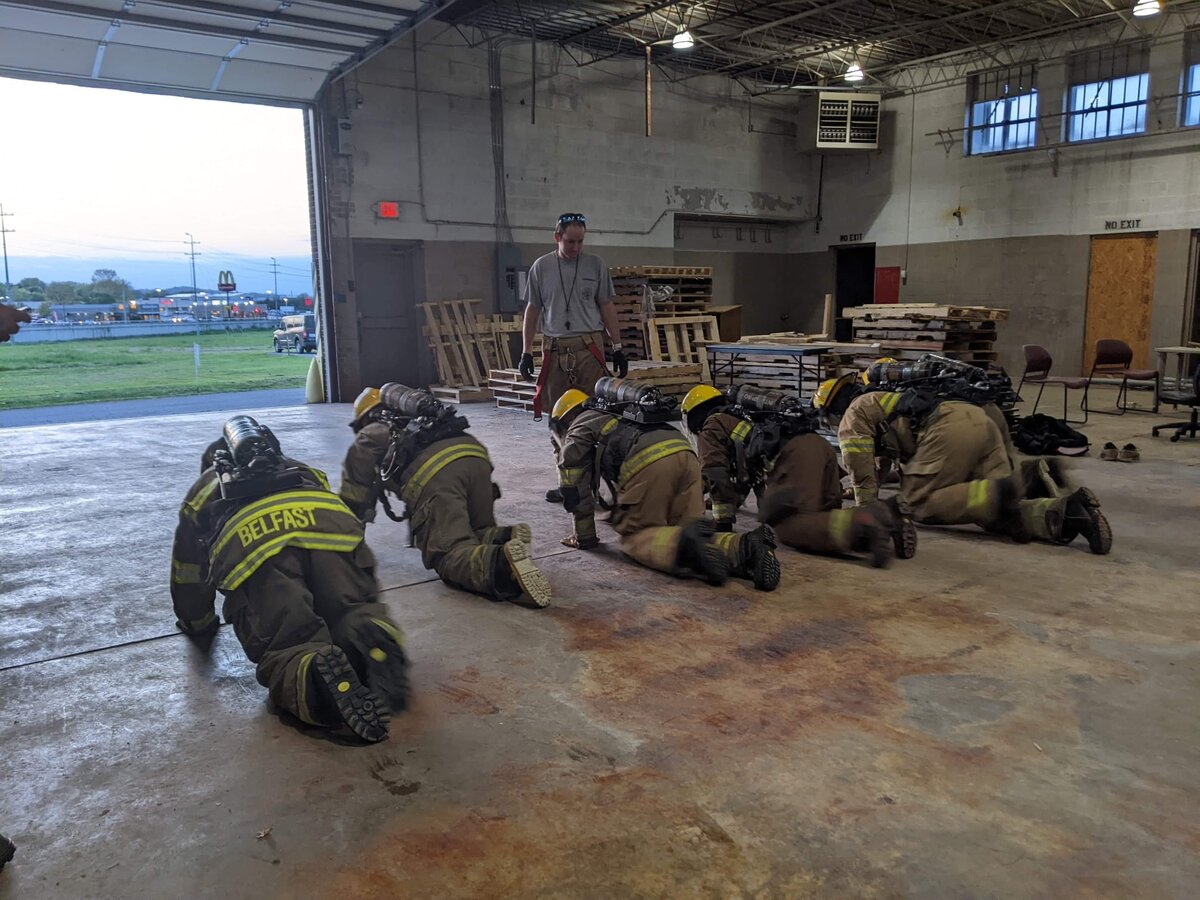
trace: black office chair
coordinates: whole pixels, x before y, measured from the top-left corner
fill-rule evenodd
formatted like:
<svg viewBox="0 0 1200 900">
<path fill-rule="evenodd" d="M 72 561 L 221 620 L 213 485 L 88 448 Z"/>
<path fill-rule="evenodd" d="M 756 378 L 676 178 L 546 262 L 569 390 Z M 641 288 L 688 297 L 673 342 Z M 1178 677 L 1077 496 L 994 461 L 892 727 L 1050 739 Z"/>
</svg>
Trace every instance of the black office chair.
<svg viewBox="0 0 1200 900">
<path fill-rule="evenodd" d="M 1152 435 L 1157 437 L 1160 430 L 1175 429 L 1175 434 L 1169 439 L 1175 443 L 1185 434 L 1195 438 L 1200 428 L 1198 417 L 1200 413 L 1200 367 L 1196 368 L 1190 383 L 1178 384 L 1174 390 L 1158 390 L 1158 401 L 1169 403 L 1175 406 L 1186 405 L 1191 407 L 1190 421 L 1184 422 L 1167 423 L 1152 427 Z"/>
</svg>

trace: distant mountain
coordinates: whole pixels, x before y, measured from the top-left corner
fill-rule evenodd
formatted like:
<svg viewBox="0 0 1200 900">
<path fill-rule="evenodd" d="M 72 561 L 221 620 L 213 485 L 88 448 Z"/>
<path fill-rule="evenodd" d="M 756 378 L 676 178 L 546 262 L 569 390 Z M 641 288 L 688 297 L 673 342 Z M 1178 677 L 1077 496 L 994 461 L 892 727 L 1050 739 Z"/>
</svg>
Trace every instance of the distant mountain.
<svg viewBox="0 0 1200 900">
<path fill-rule="evenodd" d="M 132 259 L 10 256 L 8 263 L 9 276 L 14 284 L 27 277 L 36 277 L 46 282 L 57 281 L 90 282 L 95 269 L 110 268 L 139 289 L 168 288 L 175 285 L 190 285 L 192 280 L 190 259 L 182 256 L 178 259 Z M 199 290 L 215 291 L 219 272 L 223 269 L 232 270 L 239 292 L 265 293 L 276 289 L 269 259 L 223 259 L 208 256 L 196 260 L 196 283 Z M 279 266 L 278 291 L 284 296 L 312 292 L 311 261 L 308 257 L 276 257 Z"/>
</svg>

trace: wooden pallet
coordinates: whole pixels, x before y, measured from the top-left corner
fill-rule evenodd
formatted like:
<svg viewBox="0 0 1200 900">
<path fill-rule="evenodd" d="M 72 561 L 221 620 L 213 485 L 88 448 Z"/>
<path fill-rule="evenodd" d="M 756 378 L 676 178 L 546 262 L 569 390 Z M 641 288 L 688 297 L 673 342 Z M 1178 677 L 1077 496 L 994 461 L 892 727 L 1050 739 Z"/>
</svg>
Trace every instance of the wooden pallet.
<svg viewBox="0 0 1200 900">
<path fill-rule="evenodd" d="M 703 277 L 712 278 L 713 267 L 701 266 L 642 266 L 618 266 L 610 267 L 610 276 L 615 277 Z"/>
<path fill-rule="evenodd" d="M 652 384 L 668 395 L 677 396 L 684 394 L 702 379 L 702 366 L 697 363 L 677 363 L 661 361 L 639 361 L 630 363 L 629 380 Z M 515 368 L 489 370 L 488 385 L 498 408 L 514 408 L 532 411 L 532 404 L 536 389 L 537 370 L 532 381 L 525 380 Z"/>
<path fill-rule="evenodd" d="M 428 341 L 440 377 L 446 386 L 482 388 L 486 383 L 488 369 L 492 367 L 509 367 L 513 364 L 508 335 L 522 327 L 520 317 L 508 318 L 496 315 L 488 317 L 476 313 L 475 306 L 483 301 L 476 299 L 456 299 L 419 304 L 424 314 L 426 323 L 423 331 Z"/>
<path fill-rule="evenodd" d="M 843 309 L 841 316 L 852 318 L 868 318 L 875 317 L 893 319 L 944 319 L 948 318 L 974 320 L 1004 321 L 1009 317 L 1009 310 L 985 307 L 927 304 L 873 304 Z"/>
<path fill-rule="evenodd" d="M 720 337 L 715 316 L 688 316 L 690 317 L 652 318 L 647 323 L 647 333 L 649 337 L 649 350 L 651 359 L 683 363 L 696 363 L 701 365 L 701 378 L 706 383 L 711 382 L 705 345 L 709 343 L 720 343 Z"/>
<path fill-rule="evenodd" d="M 431 392 L 439 401 L 457 404 L 465 404 L 488 401 L 494 398 L 490 388 L 466 388 L 440 385 L 430 387 Z"/>
</svg>

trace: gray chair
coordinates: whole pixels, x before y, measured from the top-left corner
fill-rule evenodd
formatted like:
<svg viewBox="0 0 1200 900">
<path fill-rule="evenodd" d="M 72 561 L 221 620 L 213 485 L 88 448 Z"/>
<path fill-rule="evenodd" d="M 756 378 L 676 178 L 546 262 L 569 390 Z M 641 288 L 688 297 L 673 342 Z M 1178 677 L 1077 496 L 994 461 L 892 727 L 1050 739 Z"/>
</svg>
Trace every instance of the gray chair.
<svg viewBox="0 0 1200 900">
<path fill-rule="evenodd" d="M 1186 405 L 1191 407 L 1190 421 L 1167 423 L 1152 427 L 1152 435 L 1158 437 L 1160 430 L 1175 429 L 1175 434 L 1169 439 L 1176 443 L 1185 433 L 1194 438 L 1200 430 L 1200 422 L 1197 417 L 1200 412 L 1200 367 L 1196 367 L 1190 383 L 1181 383 L 1173 390 L 1160 389 L 1157 394 L 1159 401 L 1172 404 L 1173 406 Z"/>
</svg>

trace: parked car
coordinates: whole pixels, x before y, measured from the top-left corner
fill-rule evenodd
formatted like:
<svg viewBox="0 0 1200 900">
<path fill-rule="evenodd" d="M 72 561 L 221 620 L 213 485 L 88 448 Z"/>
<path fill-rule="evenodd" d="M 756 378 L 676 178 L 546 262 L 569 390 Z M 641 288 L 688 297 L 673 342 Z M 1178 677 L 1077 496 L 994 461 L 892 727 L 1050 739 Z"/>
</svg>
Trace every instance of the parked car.
<svg viewBox="0 0 1200 900">
<path fill-rule="evenodd" d="M 288 348 L 297 352 L 314 352 L 316 348 L 317 337 L 315 321 L 315 314 L 300 314 L 281 317 L 280 328 L 274 331 L 273 338 L 274 350 L 278 353 Z"/>
</svg>

